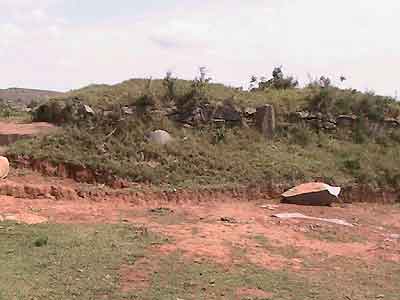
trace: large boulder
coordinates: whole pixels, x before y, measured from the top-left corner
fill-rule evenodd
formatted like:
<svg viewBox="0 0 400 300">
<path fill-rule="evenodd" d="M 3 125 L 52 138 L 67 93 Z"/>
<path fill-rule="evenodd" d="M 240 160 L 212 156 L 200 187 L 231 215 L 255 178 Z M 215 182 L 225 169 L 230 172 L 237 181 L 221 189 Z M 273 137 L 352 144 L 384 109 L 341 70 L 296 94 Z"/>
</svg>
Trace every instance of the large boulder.
<svg viewBox="0 0 400 300">
<path fill-rule="evenodd" d="M 213 115 L 213 119 L 222 120 L 226 121 L 227 122 L 236 122 L 240 123 L 242 119 L 242 113 L 240 108 L 236 106 L 230 101 L 225 101 L 222 105 L 218 105 Z"/>
<path fill-rule="evenodd" d="M 3 179 L 7 177 L 9 172 L 10 167 L 8 159 L 6 157 L 0 156 L 0 179 Z"/>
<path fill-rule="evenodd" d="M 387 128 L 398 128 L 400 127 L 400 123 L 399 120 L 398 120 L 394 118 L 385 118 L 383 121 L 384 127 Z"/>
<path fill-rule="evenodd" d="M 323 206 L 329 206 L 337 200 L 340 193 L 341 189 L 340 187 L 333 187 L 327 184 L 318 182 L 313 182 L 309 183 L 302 184 L 291 189 L 282 194 L 282 203 L 295 204 L 300 205 Z"/>
<path fill-rule="evenodd" d="M 357 116 L 353 115 L 340 115 L 336 118 L 336 122 L 338 127 L 350 127 L 354 126 L 357 120 Z"/>
<path fill-rule="evenodd" d="M 173 139 L 171 135 L 167 132 L 163 130 L 156 130 L 146 135 L 146 137 L 150 142 L 161 145 L 164 145 L 172 141 L 173 141 Z"/>
<path fill-rule="evenodd" d="M 205 104 L 203 105 L 198 105 L 190 108 L 190 109 L 178 111 L 174 114 L 170 114 L 173 118 L 173 119 L 177 121 L 185 124 L 189 124 L 193 126 L 209 123 L 212 117 L 212 113 L 213 109 L 210 105 Z"/>
</svg>

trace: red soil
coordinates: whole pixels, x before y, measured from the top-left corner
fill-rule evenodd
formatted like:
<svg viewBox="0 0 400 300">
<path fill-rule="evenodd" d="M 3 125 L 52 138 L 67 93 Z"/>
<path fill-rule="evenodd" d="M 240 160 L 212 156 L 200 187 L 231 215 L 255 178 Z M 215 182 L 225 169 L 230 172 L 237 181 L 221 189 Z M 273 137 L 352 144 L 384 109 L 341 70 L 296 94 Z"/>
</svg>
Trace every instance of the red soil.
<svg viewBox="0 0 400 300">
<path fill-rule="evenodd" d="M 202 203 L 181 197 L 180 204 L 168 202 L 165 198 L 147 198 L 144 202 L 134 198 L 111 196 L 107 199 L 91 198 L 90 193 L 84 197 L 54 197 L 54 190 L 67 191 L 76 191 L 78 185 L 72 181 L 40 177 L 36 173 L 22 177 L 12 177 L 7 184 L 19 186 L 25 181 L 34 189 L 47 191 L 49 186 L 53 187 L 48 195 L 44 192 L 34 192 L 35 197 L 28 198 L 30 191 L 25 190 L 24 199 L 15 197 L 15 191 L 10 190 L 10 196 L 0 196 L 0 212 L 1 220 L 7 218 L 31 224 L 47 221 L 51 223 L 118 223 L 122 221 L 146 226 L 149 230 L 170 237 L 172 242 L 164 244 L 153 251 L 155 255 L 166 254 L 180 250 L 188 260 L 211 260 L 228 269 L 239 262 L 247 261 L 268 269 L 289 269 L 299 271 L 318 271 L 318 268 L 330 268 L 323 262 L 332 257 L 351 258 L 371 265 L 384 261 L 400 262 L 400 239 L 388 238 L 392 234 L 400 234 L 400 208 L 395 205 L 371 204 L 356 204 L 343 207 L 311 207 L 280 204 L 273 211 L 259 207 L 262 203 L 255 201 L 244 201 L 239 198 L 229 199 L 224 195 L 220 201 L 214 196 L 212 201 Z M 121 272 L 123 280 L 122 288 L 126 290 L 132 286 L 145 287 L 148 279 L 157 266 L 149 258 L 140 260 L 133 266 L 123 266 Z M 353 223 L 355 228 L 309 220 L 280 220 L 270 216 L 280 212 L 297 212 L 320 218 L 340 218 Z M 314 270 L 304 268 L 304 259 L 311 259 L 319 264 Z M 164 214 L 157 214 L 149 210 L 160 206 L 171 208 Z M 331 232 L 339 240 L 324 240 L 325 232 Z"/>
</svg>

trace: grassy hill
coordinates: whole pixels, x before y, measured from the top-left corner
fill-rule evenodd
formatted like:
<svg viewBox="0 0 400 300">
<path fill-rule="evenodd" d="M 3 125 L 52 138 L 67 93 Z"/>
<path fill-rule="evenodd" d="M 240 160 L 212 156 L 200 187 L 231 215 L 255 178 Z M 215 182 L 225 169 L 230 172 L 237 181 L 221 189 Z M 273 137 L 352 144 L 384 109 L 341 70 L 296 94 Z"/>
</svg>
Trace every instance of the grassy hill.
<svg viewBox="0 0 400 300">
<path fill-rule="evenodd" d="M 194 81 L 170 80 L 156 80 L 132 79 L 116 85 L 94 85 L 73 91 L 54 101 L 64 103 L 76 99 L 91 106 L 97 112 L 115 109 L 124 105 L 148 108 L 143 115 L 98 117 L 88 120 L 69 122 L 63 125 L 64 129 L 59 135 L 19 142 L 10 148 L 9 155 L 20 155 L 57 162 L 65 162 L 98 170 L 107 170 L 117 176 L 140 182 L 178 187 L 184 187 L 196 185 L 249 184 L 276 182 L 294 183 L 321 178 L 331 184 L 350 185 L 359 183 L 394 188 L 400 187 L 400 129 L 374 131 L 368 124 L 390 118 L 400 118 L 400 105 L 393 99 L 353 90 L 344 90 L 331 86 L 322 86 L 316 83 L 304 88 L 257 88 L 252 91 L 245 91 L 198 79 Z M 208 125 L 191 128 L 184 127 L 172 121 L 162 114 L 152 112 L 189 103 L 215 103 L 229 99 L 240 108 L 256 107 L 262 104 L 273 104 L 277 114 L 277 131 L 274 140 L 267 140 L 254 128 Z M 304 110 L 319 113 L 327 117 L 345 114 L 356 114 L 361 121 L 353 128 L 332 132 L 317 130 L 303 124 L 291 124 L 289 120 L 291 113 Z M 164 129 L 171 133 L 176 140 L 165 146 L 154 145 L 145 141 L 145 133 L 155 129 Z"/>
<path fill-rule="evenodd" d="M 17 88 L 9 88 L 7 89 L 0 89 L 0 99 L 16 106 L 26 106 L 34 102 L 39 103 L 50 99 L 56 97 L 63 95 L 63 93 L 54 91 L 40 90 L 33 89 Z"/>
</svg>

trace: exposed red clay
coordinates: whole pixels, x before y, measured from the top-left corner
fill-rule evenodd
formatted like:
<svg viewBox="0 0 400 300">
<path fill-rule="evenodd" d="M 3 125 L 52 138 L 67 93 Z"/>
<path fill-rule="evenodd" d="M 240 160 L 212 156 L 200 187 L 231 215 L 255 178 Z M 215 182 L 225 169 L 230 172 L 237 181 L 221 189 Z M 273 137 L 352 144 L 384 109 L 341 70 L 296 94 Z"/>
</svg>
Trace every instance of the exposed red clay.
<svg viewBox="0 0 400 300">
<path fill-rule="evenodd" d="M 241 288 L 236 291 L 237 300 L 248 299 L 244 297 L 268 298 L 271 298 L 273 295 L 273 293 L 266 292 L 258 289 L 256 289 Z"/>
<path fill-rule="evenodd" d="M 121 279 L 121 288 L 122 292 L 127 292 L 144 290 L 149 287 L 151 278 L 153 274 L 158 268 L 157 264 L 158 260 L 154 257 L 146 257 L 138 259 L 133 265 L 123 265 L 120 270 Z"/>
<path fill-rule="evenodd" d="M 47 218 L 33 214 L 27 213 L 18 213 L 16 214 L 7 214 L 3 217 L 0 217 L 0 219 L 2 219 L 5 221 L 11 221 L 19 223 L 23 223 L 31 225 L 36 224 L 46 223 L 47 222 Z"/>
<path fill-rule="evenodd" d="M 118 223 L 123 221 L 135 224 L 142 224 L 152 231 L 170 237 L 172 242 L 160 246 L 156 252 L 166 254 L 180 250 L 188 260 L 204 259 L 210 260 L 228 268 L 244 260 L 268 269 L 276 269 L 285 268 L 299 270 L 304 268 L 303 257 L 311 257 L 316 261 L 322 261 L 336 256 L 355 259 L 371 264 L 386 260 L 400 262 L 399 240 L 387 240 L 387 235 L 400 233 L 400 207 L 393 205 L 371 204 L 356 204 L 343 207 L 312 207 L 281 204 L 274 210 L 262 209 L 259 201 L 240 200 L 240 195 L 233 199 L 223 194 L 220 202 L 217 195 L 210 195 L 211 201 L 202 203 L 195 199 L 181 195 L 180 200 L 172 203 L 151 193 L 138 199 L 134 196 L 120 198 L 111 196 L 102 200 L 96 197 L 92 198 L 90 192 L 84 197 L 77 196 L 78 185 L 71 180 L 37 177 L 34 173 L 23 176 L 12 175 L 10 185 L 23 185 L 24 199 L 7 196 L 0 196 L 0 216 L 31 224 L 44 222 L 55 223 Z M 315 217 L 328 218 L 340 218 L 357 225 L 351 228 L 343 226 L 308 220 L 279 220 L 270 216 L 281 212 L 298 212 Z M 325 231 L 335 232 L 338 236 L 357 237 L 344 241 L 326 240 L 322 238 Z M 148 210 L 159 206 L 169 207 L 174 211 L 163 215 L 156 215 Z M 68 191 L 76 191 L 76 196 L 68 198 Z M 289 248 L 294 250 L 288 255 L 284 252 Z M 29 198 L 29 195 L 38 195 L 38 199 Z M 10 194 L 15 196 L 15 190 L 11 190 Z M 260 238 L 266 241 L 268 245 L 264 245 Z M 30 185 L 27 192 L 26 184 Z M 63 194 L 57 198 L 58 193 Z"/>
<path fill-rule="evenodd" d="M 14 134 L 21 135 L 30 135 L 45 134 L 53 131 L 57 129 L 57 127 L 49 123 L 44 122 L 26 123 L 22 123 L 8 122 L 0 121 L 0 135 L 10 135 Z"/>
</svg>

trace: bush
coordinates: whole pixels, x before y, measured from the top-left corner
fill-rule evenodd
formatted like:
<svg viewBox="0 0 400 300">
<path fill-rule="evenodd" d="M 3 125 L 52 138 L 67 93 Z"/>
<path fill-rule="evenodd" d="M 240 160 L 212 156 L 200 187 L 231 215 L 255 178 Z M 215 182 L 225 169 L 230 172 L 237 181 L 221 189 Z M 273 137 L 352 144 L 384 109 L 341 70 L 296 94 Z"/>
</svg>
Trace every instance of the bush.
<svg viewBox="0 0 400 300">
<path fill-rule="evenodd" d="M 163 85 L 165 89 L 165 97 L 164 95 L 165 102 L 172 102 L 176 101 L 178 97 L 177 94 L 176 87 L 177 79 L 172 77 L 172 72 L 167 72 L 166 75 L 163 80 Z"/>
<path fill-rule="evenodd" d="M 317 88 L 315 92 L 314 92 L 306 99 L 308 103 L 308 110 L 314 112 L 320 112 L 324 114 L 328 114 L 332 112 L 335 102 L 335 100 L 333 94 L 333 90 L 329 88 Z"/>
<path fill-rule="evenodd" d="M 59 124 L 63 121 L 62 112 L 65 107 L 65 103 L 57 101 L 49 101 L 49 102 L 40 106 L 34 111 L 33 112 L 33 121 L 36 122 L 47 122 L 52 123 Z"/>
<path fill-rule="evenodd" d="M 297 87 L 298 85 L 298 81 L 291 76 L 284 76 L 284 74 L 282 70 L 282 67 L 275 67 L 272 73 L 272 78 L 268 80 L 264 79 L 266 78 L 261 78 L 259 83 L 258 84 L 258 88 L 252 90 L 261 90 L 274 89 L 283 90 Z M 253 76 L 251 80 L 251 86 L 255 86 L 254 85 L 257 80 L 257 78 Z"/>
<path fill-rule="evenodd" d="M 288 136 L 290 144 L 291 143 L 293 143 L 299 145 L 303 147 L 307 146 L 315 142 L 315 139 L 316 135 L 314 131 L 306 126 L 295 126 L 297 127 L 293 127 L 289 128 Z"/>
<path fill-rule="evenodd" d="M 225 127 L 220 127 L 222 128 L 216 128 L 214 136 L 213 141 L 214 144 L 218 144 L 224 142 L 226 139 L 226 132 Z"/>
<path fill-rule="evenodd" d="M 208 94 L 208 89 L 211 78 L 207 77 L 206 69 L 202 66 L 199 71 L 200 76 L 195 78 L 191 83 L 191 87 L 188 92 L 183 95 L 183 96 L 178 98 L 176 103 L 179 110 L 184 111 L 189 111 L 196 107 L 200 105 L 208 104 L 210 101 Z"/>
<path fill-rule="evenodd" d="M 37 238 L 36 238 L 34 242 L 35 247 L 42 247 L 47 245 L 48 243 L 48 237 L 46 236 L 41 236 Z"/>
<path fill-rule="evenodd" d="M 356 173 L 360 170 L 361 170 L 361 167 L 360 158 L 348 158 L 343 161 L 343 165 L 346 171 L 349 172 L 354 175 Z"/>
</svg>

